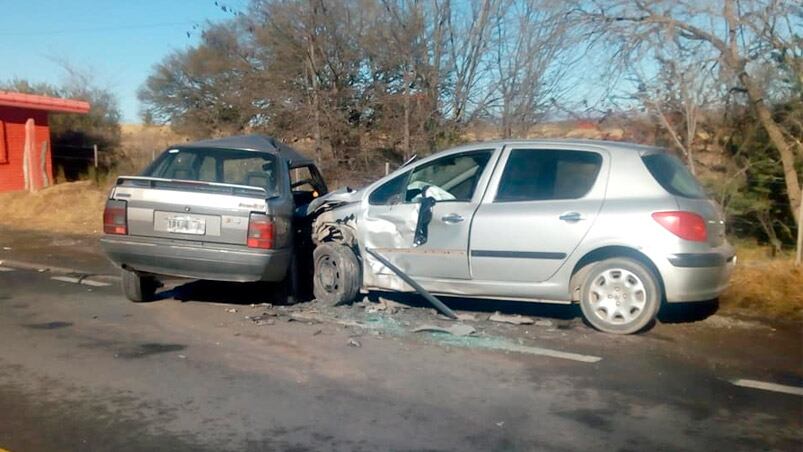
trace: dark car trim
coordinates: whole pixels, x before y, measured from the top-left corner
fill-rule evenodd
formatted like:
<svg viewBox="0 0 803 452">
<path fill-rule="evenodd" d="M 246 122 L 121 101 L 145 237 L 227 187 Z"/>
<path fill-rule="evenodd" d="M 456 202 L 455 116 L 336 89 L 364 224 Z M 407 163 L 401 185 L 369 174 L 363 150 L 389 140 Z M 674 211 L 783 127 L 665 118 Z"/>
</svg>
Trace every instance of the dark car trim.
<svg viewBox="0 0 803 452">
<path fill-rule="evenodd" d="M 556 252 L 534 252 L 512 251 L 482 250 L 471 250 L 471 257 L 509 258 L 538 259 L 557 260 L 566 259 L 566 253 Z"/>
<path fill-rule="evenodd" d="M 715 267 L 721 266 L 733 259 L 732 257 L 726 259 L 725 255 L 718 253 L 684 253 L 682 254 L 674 254 L 668 257 L 669 262 L 676 267 L 692 268 Z"/>
</svg>

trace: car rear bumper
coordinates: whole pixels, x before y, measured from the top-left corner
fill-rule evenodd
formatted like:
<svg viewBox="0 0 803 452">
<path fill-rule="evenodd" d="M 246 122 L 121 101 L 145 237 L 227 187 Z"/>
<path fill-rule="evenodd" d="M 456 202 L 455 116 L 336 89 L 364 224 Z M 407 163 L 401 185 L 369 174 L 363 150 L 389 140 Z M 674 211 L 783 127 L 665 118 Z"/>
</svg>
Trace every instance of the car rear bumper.
<svg viewBox="0 0 803 452">
<path fill-rule="evenodd" d="M 698 253 L 683 253 L 668 255 L 666 264 L 660 269 L 668 302 L 681 302 L 704 301 L 715 299 L 726 289 L 729 283 L 730 277 L 737 260 L 730 245 L 714 252 Z"/>
<path fill-rule="evenodd" d="M 101 245 L 110 260 L 118 266 L 136 271 L 161 275 L 198 279 L 241 282 L 258 281 L 283 281 L 292 256 L 291 249 L 263 250 L 196 242 L 186 244 L 176 240 L 129 236 L 107 236 L 100 238 Z"/>
</svg>

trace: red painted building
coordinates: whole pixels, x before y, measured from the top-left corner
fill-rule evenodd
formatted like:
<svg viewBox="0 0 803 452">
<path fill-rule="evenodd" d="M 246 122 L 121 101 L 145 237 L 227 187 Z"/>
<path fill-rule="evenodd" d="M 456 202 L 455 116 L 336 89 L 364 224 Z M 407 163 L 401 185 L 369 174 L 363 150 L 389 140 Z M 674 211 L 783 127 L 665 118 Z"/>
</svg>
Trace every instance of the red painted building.
<svg viewBox="0 0 803 452">
<path fill-rule="evenodd" d="M 90 110 L 90 104 L 84 101 L 64 99 L 43 96 L 0 91 L 0 192 L 27 190 L 33 191 L 53 184 L 53 177 L 50 134 L 48 123 L 48 112 L 56 112 L 84 114 Z"/>
</svg>

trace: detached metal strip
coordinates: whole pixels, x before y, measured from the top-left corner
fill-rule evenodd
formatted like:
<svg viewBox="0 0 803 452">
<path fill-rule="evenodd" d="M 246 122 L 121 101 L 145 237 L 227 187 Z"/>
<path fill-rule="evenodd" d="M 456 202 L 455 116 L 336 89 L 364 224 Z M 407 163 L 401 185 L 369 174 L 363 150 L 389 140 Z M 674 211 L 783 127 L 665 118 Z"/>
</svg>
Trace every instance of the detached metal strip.
<svg viewBox="0 0 803 452">
<path fill-rule="evenodd" d="M 413 288 L 437 309 L 446 316 L 454 320 L 458 319 L 457 315 L 449 308 L 425 289 L 388 260 L 373 250 L 371 249 L 366 249 L 366 252 L 378 260 L 392 271 Z"/>
</svg>

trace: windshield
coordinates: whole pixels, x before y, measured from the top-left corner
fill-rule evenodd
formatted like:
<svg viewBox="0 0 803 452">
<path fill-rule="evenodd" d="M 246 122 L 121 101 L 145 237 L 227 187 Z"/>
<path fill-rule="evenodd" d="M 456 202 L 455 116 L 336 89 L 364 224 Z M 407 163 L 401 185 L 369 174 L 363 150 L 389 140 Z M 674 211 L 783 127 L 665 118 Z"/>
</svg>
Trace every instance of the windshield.
<svg viewBox="0 0 803 452">
<path fill-rule="evenodd" d="M 649 171 L 664 189 L 672 194 L 689 198 L 703 198 L 706 196 L 704 191 L 695 178 L 682 162 L 675 157 L 668 154 L 660 153 L 643 156 L 642 158 Z"/>
<path fill-rule="evenodd" d="M 192 149 L 170 149 L 159 157 L 145 172 L 144 176 L 168 179 L 209 182 L 231 184 L 264 188 L 270 193 L 275 193 L 277 185 L 276 157 L 270 154 L 236 150 L 194 148 Z"/>
</svg>

